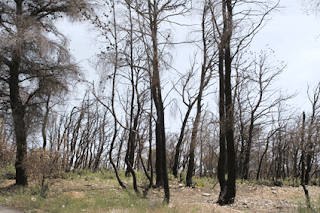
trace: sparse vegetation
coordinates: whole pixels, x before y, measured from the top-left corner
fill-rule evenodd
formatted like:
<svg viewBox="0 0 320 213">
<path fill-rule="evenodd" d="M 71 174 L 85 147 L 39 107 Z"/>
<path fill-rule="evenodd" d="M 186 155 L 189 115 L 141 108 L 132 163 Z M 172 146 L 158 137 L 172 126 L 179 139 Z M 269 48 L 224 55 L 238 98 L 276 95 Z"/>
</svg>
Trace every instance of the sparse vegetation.
<svg viewBox="0 0 320 213">
<path fill-rule="evenodd" d="M 314 79 L 304 92 L 309 107 L 294 106 L 289 100 L 296 97 L 277 84 L 287 70 L 287 63 L 278 58 L 274 50 L 267 45 L 258 50 L 252 49 L 251 43 L 275 12 L 281 9 L 279 1 L 256 1 L 206 0 L 195 3 L 191 0 L 154 0 L 142 1 L 120 0 L 13 0 L 0 2 L 0 183 L 2 188 L 0 202 L 26 211 L 61 212 L 89 212 L 117 210 L 131 212 L 199 212 L 226 210 L 222 207 L 214 209 L 216 200 L 221 206 L 228 205 L 229 210 L 262 211 L 281 209 L 309 212 L 320 211 L 320 202 L 313 200 L 320 195 L 315 191 L 320 184 L 320 83 Z M 66 24 L 68 20 L 91 31 L 97 43 L 97 52 L 87 60 L 92 67 L 87 70 L 73 58 L 74 49 L 67 44 L 75 38 L 59 25 Z M 297 199 L 296 195 L 305 196 L 306 204 L 301 198 Z"/>
<path fill-rule="evenodd" d="M 320 212 L 320 198 L 319 196 L 318 201 L 315 201 L 311 202 L 311 205 L 309 209 L 307 205 L 305 202 L 299 202 L 297 209 L 297 212 L 302 213 L 311 213 Z"/>
<path fill-rule="evenodd" d="M 77 169 L 73 171 L 62 173 L 59 179 L 48 179 L 48 187 L 44 195 L 39 181 L 33 181 L 29 187 L 15 186 L 7 187 L 14 181 L 6 178 L 1 179 L 0 203 L 8 205 L 18 209 L 27 211 L 58 212 L 109 212 L 113 211 L 130 212 L 180 212 L 184 213 L 189 212 L 225 212 L 231 209 L 245 210 L 247 212 L 258 211 L 259 206 L 251 205 L 248 210 L 243 209 L 243 201 L 236 199 L 235 204 L 227 209 L 222 209 L 225 207 L 218 207 L 215 203 L 218 193 L 219 187 L 211 188 L 217 183 L 217 179 L 206 177 L 199 178 L 193 177 L 194 188 L 187 187 L 179 185 L 179 181 L 175 180 L 170 180 L 170 186 L 173 194 L 172 203 L 168 206 L 162 204 L 163 198 L 162 189 L 151 189 L 146 197 L 136 194 L 132 187 L 125 190 L 121 188 L 118 184 L 114 173 L 104 169 L 93 172 L 89 169 L 84 170 Z M 260 202 L 268 199 L 270 203 L 272 202 L 276 203 L 286 195 L 285 201 L 289 204 L 285 208 L 300 212 L 316 212 L 320 210 L 320 202 L 312 201 L 312 208 L 308 209 L 301 198 L 303 194 L 301 187 L 290 187 L 286 183 L 291 184 L 289 180 L 283 181 L 285 186 L 274 188 L 271 181 L 252 181 L 250 182 L 239 180 L 237 182 L 238 193 L 241 197 L 251 197 L 246 194 L 257 194 L 251 199 L 256 199 Z M 147 180 L 139 179 L 145 177 L 142 172 L 137 172 L 139 187 L 141 191 L 144 184 L 148 184 Z M 125 177 L 125 171 L 119 171 L 120 176 L 128 185 L 131 180 L 131 177 Z M 314 185 L 311 192 L 315 193 L 318 189 L 318 197 L 320 194 L 318 188 Z M 291 196 L 284 194 L 285 191 L 292 194 Z M 267 208 L 273 207 L 278 208 L 270 204 Z M 207 198 L 202 194 L 211 195 Z M 251 203 L 258 202 L 253 200 Z"/>
</svg>

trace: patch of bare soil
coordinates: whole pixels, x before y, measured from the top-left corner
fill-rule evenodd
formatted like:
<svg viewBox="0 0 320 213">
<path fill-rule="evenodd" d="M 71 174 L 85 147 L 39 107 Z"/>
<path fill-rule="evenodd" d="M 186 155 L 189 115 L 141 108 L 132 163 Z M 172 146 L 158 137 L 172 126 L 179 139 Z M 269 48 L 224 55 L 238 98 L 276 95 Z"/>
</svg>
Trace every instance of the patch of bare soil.
<svg viewBox="0 0 320 213">
<path fill-rule="evenodd" d="M 302 187 L 291 187 L 287 186 L 279 187 L 272 187 L 256 185 L 253 186 L 248 184 L 237 184 L 237 193 L 235 203 L 231 205 L 221 206 L 215 203 L 217 202 L 220 190 L 219 185 L 215 185 L 214 189 L 202 188 L 195 188 L 185 187 L 177 182 L 171 182 L 170 189 L 170 200 L 169 209 L 176 210 L 179 212 L 221 212 L 236 213 L 234 212 L 266 213 L 285 212 L 283 213 L 296 212 L 299 202 L 304 202 L 304 192 Z M 149 192 L 149 202 L 154 202 L 163 196 L 163 190 L 154 189 Z M 313 201 L 317 201 L 320 195 L 320 191 L 319 187 L 313 186 L 308 186 L 310 197 Z"/>
</svg>

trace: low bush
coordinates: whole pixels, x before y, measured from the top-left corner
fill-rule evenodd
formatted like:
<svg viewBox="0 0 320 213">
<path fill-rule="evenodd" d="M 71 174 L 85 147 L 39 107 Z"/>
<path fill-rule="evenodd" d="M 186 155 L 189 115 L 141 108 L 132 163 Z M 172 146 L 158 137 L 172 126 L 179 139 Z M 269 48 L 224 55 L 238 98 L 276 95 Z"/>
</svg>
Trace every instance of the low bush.
<svg viewBox="0 0 320 213">
<path fill-rule="evenodd" d="M 14 166 L 13 165 L 9 165 L 5 167 L 0 170 L 0 178 L 3 179 L 15 179 L 16 177 L 16 170 Z"/>
</svg>

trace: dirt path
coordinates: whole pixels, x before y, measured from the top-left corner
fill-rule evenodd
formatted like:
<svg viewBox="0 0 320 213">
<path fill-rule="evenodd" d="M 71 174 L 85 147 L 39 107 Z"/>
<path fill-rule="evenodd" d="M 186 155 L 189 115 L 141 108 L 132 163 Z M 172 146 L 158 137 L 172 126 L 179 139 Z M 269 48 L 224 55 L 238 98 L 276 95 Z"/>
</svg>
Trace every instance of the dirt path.
<svg viewBox="0 0 320 213">
<path fill-rule="evenodd" d="M 23 211 L 16 210 L 12 208 L 5 205 L 0 204 L 0 212 L 3 213 L 23 213 Z"/>
</svg>

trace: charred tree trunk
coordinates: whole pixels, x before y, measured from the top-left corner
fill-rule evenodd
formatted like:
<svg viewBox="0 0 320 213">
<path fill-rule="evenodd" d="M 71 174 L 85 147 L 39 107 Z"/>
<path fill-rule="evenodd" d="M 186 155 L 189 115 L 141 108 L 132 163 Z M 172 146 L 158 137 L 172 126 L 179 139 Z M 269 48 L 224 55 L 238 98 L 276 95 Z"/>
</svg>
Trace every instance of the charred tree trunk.
<svg viewBox="0 0 320 213">
<path fill-rule="evenodd" d="M 225 50 L 225 69 L 226 73 L 225 75 L 226 109 L 226 131 L 227 153 L 228 171 L 227 188 L 227 192 L 225 197 L 224 202 L 229 204 L 234 202 L 234 200 L 236 193 L 236 185 L 235 187 L 236 179 L 236 158 L 234 144 L 234 126 L 233 107 L 232 98 L 231 75 L 231 62 L 232 60 L 230 54 L 230 38 L 227 38 L 229 42 Z M 231 17 L 232 12 L 231 7 L 231 0 L 227 0 L 227 6 L 229 15 L 229 19 L 233 19 Z M 233 24 L 229 23 L 230 24 L 228 29 L 231 30 Z"/>
<path fill-rule="evenodd" d="M 148 169 L 150 172 L 150 181 L 149 188 L 153 186 L 153 171 L 152 154 L 152 140 L 153 134 L 152 121 L 153 115 L 153 111 L 152 94 L 151 96 L 150 108 L 149 123 L 149 147 L 148 164 Z"/>
<path fill-rule="evenodd" d="M 225 127 L 224 125 L 226 135 L 227 155 L 227 161 L 228 165 L 227 169 L 228 177 L 226 184 L 226 190 L 221 191 L 218 201 L 219 205 L 229 204 L 233 203 L 235 198 L 236 190 L 235 184 L 236 180 L 236 160 L 234 144 L 234 122 L 233 107 L 232 98 L 231 75 L 231 67 L 232 59 L 230 51 L 230 44 L 232 33 L 232 7 L 231 0 L 223 0 L 223 18 L 224 24 L 223 41 L 224 51 L 223 58 L 224 56 L 225 76 L 224 80 L 225 102 Z"/>
<path fill-rule="evenodd" d="M 43 142 L 43 147 L 44 151 L 46 149 L 47 141 L 46 128 L 49 117 L 50 108 L 49 107 L 50 100 L 51 96 L 50 91 L 47 97 L 46 104 L 46 109 L 45 114 L 43 120 L 41 132 L 42 132 Z"/>
<path fill-rule="evenodd" d="M 17 151 L 16 152 L 16 161 L 15 165 L 16 171 L 16 184 L 26 186 L 28 185 L 28 178 L 25 164 L 27 156 L 27 130 L 25 122 L 26 109 L 21 100 L 20 93 L 19 81 L 21 53 L 21 45 L 18 45 L 12 53 L 12 60 L 9 66 L 10 70 L 9 84 L 10 90 L 10 102 L 12 113 L 13 119 L 14 129 L 16 140 Z M 16 14 L 18 19 L 22 19 L 22 6 L 23 0 L 16 0 Z M 17 26 L 18 30 L 18 34 L 20 33 L 22 26 Z M 18 21 L 19 23 L 23 23 L 22 21 Z"/>
<path fill-rule="evenodd" d="M 199 93 L 197 97 L 197 109 L 195 121 L 194 120 L 191 139 L 190 150 L 189 162 L 186 179 L 186 185 L 188 186 L 192 186 L 192 179 L 195 165 L 194 160 L 195 151 L 197 136 L 199 123 L 200 123 L 201 112 L 202 102 L 201 104 L 202 98 L 202 96 L 205 85 L 208 81 L 205 84 L 205 79 L 207 68 L 207 47 L 205 31 L 205 19 L 207 11 L 208 10 L 207 5 L 205 5 L 203 10 L 202 25 L 202 31 L 203 53 L 203 62 L 202 66 L 200 84 L 199 89 Z"/>
<path fill-rule="evenodd" d="M 157 186 L 158 186 L 163 184 L 165 195 L 164 203 L 169 203 L 170 196 L 167 170 L 166 159 L 166 143 L 165 134 L 164 113 L 164 109 L 161 91 L 159 68 L 158 45 L 158 11 L 158 4 L 156 3 L 153 4 L 148 0 L 149 18 L 150 25 L 152 44 L 152 65 L 151 86 L 151 90 L 152 96 L 156 109 L 157 118 L 156 119 L 156 164 Z"/>
<path fill-rule="evenodd" d="M 131 94 L 130 113 L 130 121 L 129 136 L 127 150 L 125 161 L 127 165 L 127 169 L 125 173 L 126 176 L 128 176 L 130 172 L 134 177 L 133 171 L 134 172 L 133 168 L 134 164 L 134 154 L 136 146 L 136 132 L 140 110 L 139 106 L 138 102 L 138 109 L 135 116 L 134 110 L 135 106 L 134 105 L 136 91 L 135 88 L 138 85 L 135 85 L 134 75 L 133 46 L 133 27 L 131 9 L 130 5 L 128 5 L 129 14 L 130 28 L 130 62 L 131 80 L 130 78 L 131 84 L 131 88 L 132 96 Z M 138 97 L 137 98 L 137 103 L 138 101 L 139 102 Z"/>
<path fill-rule="evenodd" d="M 301 148 L 302 152 L 301 157 L 301 186 L 303 187 L 305 194 L 307 207 L 310 208 L 311 208 L 310 199 L 307 187 L 306 188 L 305 175 L 306 171 L 305 164 L 305 139 L 304 141 L 305 135 L 305 112 L 303 112 L 302 128 L 301 133 Z"/>
<path fill-rule="evenodd" d="M 225 90 L 224 71 L 224 67 L 223 63 L 224 61 L 223 50 L 220 46 L 219 53 L 219 111 L 220 129 L 220 133 L 219 140 L 220 148 L 218 166 L 218 178 L 220 186 L 220 191 L 219 200 L 222 200 L 226 191 L 225 167 L 226 165 L 226 145 L 225 124 Z"/>
<path fill-rule="evenodd" d="M 259 159 L 259 164 L 256 177 L 256 180 L 259 180 L 261 168 L 262 166 L 263 159 L 266 154 L 268 150 L 270 139 L 278 130 L 277 128 L 276 130 L 275 130 L 272 132 L 271 133 L 267 138 L 266 146 L 264 151 L 262 155 L 261 156 L 260 161 Z"/>
<path fill-rule="evenodd" d="M 113 116 L 114 120 L 114 131 L 112 141 L 110 146 L 109 155 L 109 159 L 110 163 L 114 169 L 116 176 L 117 179 L 120 185 L 123 189 L 126 189 L 126 187 L 122 181 L 121 180 L 118 172 L 118 168 L 116 166 L 113 161 L 112 154 L 113 149 L 115 141 L 116 141 L 118 131 L 116 114 L 115 113 L 115 92 L 116 80 L 118 68 L 118 45 L 115 45 L 115 58 L 113 76 L 112 81 L 112 85 L 111 104 L 111 112 Z M 115 13 L 116 15 L 115 7 L 115 3 L 114 0 L 112 6 L 113 20 L 113 24 L 114 36 L 115 44 L 117 44 L 117 29 L 116 18 Z"/>
<path fill-rule="evenodd" d="M 174 164 L 172 170 L 174 177 L 176 178 L 178 177 L 179 161 L 180 152 L 182 143 L 184 137 L 184 133 L 185 129 L 190 113 L 195 102 L 194 100 L 188 107 L 188 109 L 184 118 L 180 132 L 179 138 L 176 146 L 176 150 L 174 160 Z"/>
<path fill-rule="evenodd" d="M 245 150 L 245 156 L 243 164 L 243 171 L 242 178 L 246 180 L 248 180 L 249 176 L 249 170 L 250 156 L 252 144 L 253 130 L 253 112 L 251 112 L 251 120 L 249 128 L 249 135 L 247 144 Z"/>
</svg>

